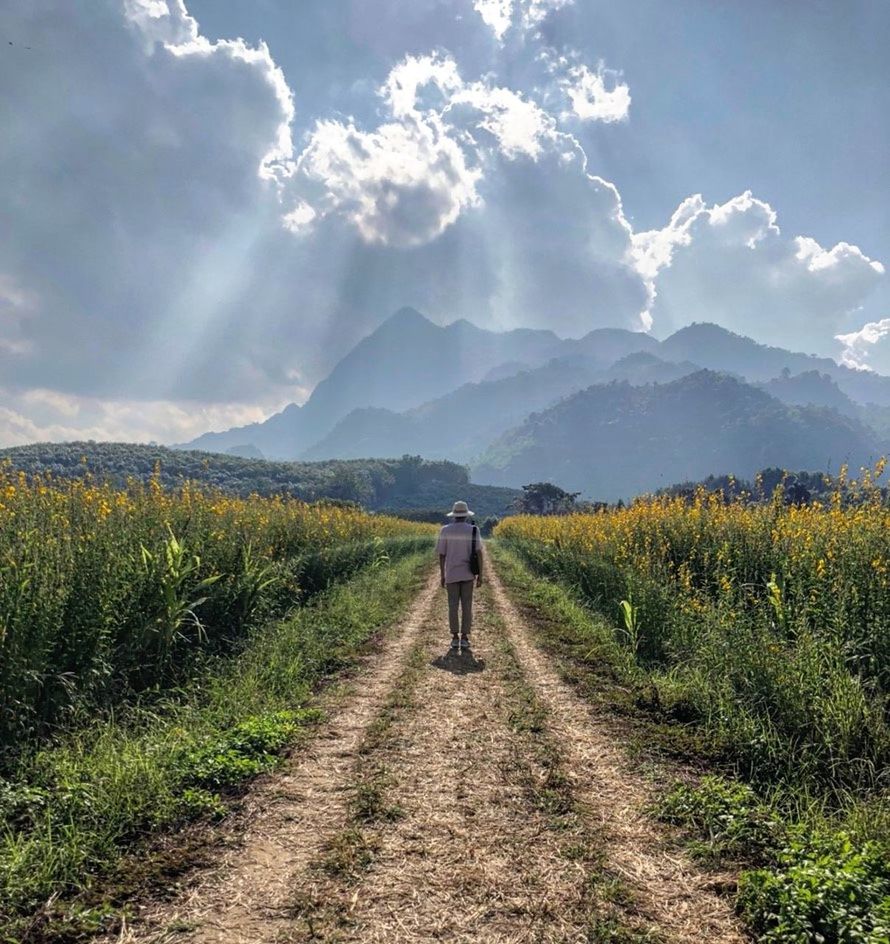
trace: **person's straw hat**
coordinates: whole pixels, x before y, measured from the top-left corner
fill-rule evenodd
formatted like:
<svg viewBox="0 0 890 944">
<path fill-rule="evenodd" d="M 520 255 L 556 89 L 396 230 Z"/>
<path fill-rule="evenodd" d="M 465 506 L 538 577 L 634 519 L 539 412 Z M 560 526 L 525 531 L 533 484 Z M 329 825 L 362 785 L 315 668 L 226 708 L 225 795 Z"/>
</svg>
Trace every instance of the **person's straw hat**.
<svg viewBox="0 0 890 944">
<path fill-rule="evenodd" d="M 451 512 L 447 513 L 447 517 L 465 517 L 474 516 L 475 513 L 469 510 L 467 503 L 463 501 L 456 501 L 454 504 Z"/>
</svg>

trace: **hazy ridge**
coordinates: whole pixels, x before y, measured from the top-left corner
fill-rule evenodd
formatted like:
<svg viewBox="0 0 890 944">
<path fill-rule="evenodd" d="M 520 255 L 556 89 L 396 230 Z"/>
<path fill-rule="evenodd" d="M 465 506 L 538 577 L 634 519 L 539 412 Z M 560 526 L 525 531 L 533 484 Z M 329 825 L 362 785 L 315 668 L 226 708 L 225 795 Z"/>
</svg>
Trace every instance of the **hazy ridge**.
<svg viewBox="0 0 890 944">
<path fill-rule="evenodd" d="M 768 464 L 835 472 L 840 464 L 870 461 L 886 448 L 890 377 L 854 370 L 829 359 L 764 345 L 710 323 L 691 324 L 660 342 L 647 334 L 614 328 L 597 329 L 578 339 L 561 339 L 549 331 L 519 329 L 500 333 L 478 328 L 463 319 L 441 327 L 408 307 L 392 315 L 342 359 L 301 408 L 293 404 L 263 423 L 199 437 L 188 448 L 303 461 L 418 455 L 468 464 L 479 482 L 518 487 L 530 480 L 550 479 L 594 498 L 626 497 L 686 479 L 731 472 L 741 475 Z M 744 446 L 729 448 L 743 430 Z M 616 452 L 634 456 L 628 467 Z"/>
</svg>

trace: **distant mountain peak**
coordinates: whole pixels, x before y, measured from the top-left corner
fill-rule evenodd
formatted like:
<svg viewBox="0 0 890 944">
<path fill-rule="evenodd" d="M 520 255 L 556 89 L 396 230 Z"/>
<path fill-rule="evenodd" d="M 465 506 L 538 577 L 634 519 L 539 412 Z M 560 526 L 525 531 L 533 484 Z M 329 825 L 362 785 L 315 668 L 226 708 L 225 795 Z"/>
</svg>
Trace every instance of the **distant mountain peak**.
<svg viewBox="0 0 890 944">
<path fill-rule="evenodd" d="M 415 308 L 408 306 L 403 306 L 396 311 L 382 323 L 381 327 L 391 325 L 395 326 L 416 325 L 425 325 L 434 326 L 433 322 Z"/>
<path fill-rule="evenodd" d="M 663 359 L 649 351 L 635 351 L 623 356 L 614 362 L 613 369 L 631 366 L 650 365 L 662 364 L 666 363 Z"/>
<path fill-rule="evenodd" d="M 460 318 L 447 325 L 446 330 L 461 332 L 471 331 L 476 332 L 483 330 L 465 318 Z"/>
<path fill-rule="evenodd" d="M 671 337 L 706 336 L 730 336 L 747 340 L 751 340 L 713 322 L 693 322 L 688 325 L 679 328 Z"/>
</svg>

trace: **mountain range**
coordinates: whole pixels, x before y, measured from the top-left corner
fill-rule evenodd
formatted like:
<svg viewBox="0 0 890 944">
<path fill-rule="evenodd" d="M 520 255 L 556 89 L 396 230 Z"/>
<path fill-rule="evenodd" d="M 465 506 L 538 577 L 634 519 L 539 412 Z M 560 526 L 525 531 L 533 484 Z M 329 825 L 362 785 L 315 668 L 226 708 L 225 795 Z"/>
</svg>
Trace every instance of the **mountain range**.
<svg viewBox="0 0 890 944">
<path fill-rule="evenodd" d="M 591 386 L 534 415 L 499 438 L 474 465 L 474 479 L 491 485 L 543 479 L 609 502 L 684 481 L 702 479 L 720 469 L 751 479 L 762 468 L 836 470 L 844 462 L 855 468 L 878 459 L 875 437 L 862 423 L 823 406 L 789 406 L 759 388 L 722 373 L 702 369 L 670 383 L 635 386 L 625 382 Z"/>
<path fill-rule="evenodd" d="M 477 482 L 514 486 L 545 478 L 598 499 L 625 497 L 677 481 L 730 471 L 742 475 L 767 465 L 825 470 L 872 460 L 883 451 L 890 400 L 890 377 L 849 368 L 830 359 L 770 347 L 711 324 L 692 324 L 660 341 L 645 333 L 599 328 L 578 339 L 562 339 L 547 330 L 488 331 L 463 320 L 439 327 L 411 308 L 396 312 L 341 360 L 301 407 L 293 404 L 261 423 L 202 436 L 182 448 L 282 459 L 318 460 L 417 455 L 466 463 Z"/>
</svg>

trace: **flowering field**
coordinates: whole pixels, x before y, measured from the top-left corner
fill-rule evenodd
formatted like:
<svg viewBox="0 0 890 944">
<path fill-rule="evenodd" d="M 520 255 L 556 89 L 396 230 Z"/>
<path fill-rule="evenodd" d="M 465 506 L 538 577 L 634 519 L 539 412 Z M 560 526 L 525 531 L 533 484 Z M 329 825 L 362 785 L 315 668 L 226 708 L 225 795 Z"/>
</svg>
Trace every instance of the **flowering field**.
<svg viewBox="0 0 890 944">
<path fill-rule="evenodd" d="M 495 533 L 539 573 L 552 576 L 575 589 L 582 599 L 611 622 L 633 671 L 646 675 L 659 709 L 679 720 L 702 723 L 752 780 L 868 791 L 885 788 L 890 754 L 890 513 L 870 475 L 827 505 L 785 506 L 780 495 L 770 504 L 725 503 L 717 496 L 700 492 L 691 503 L 678 499 L 640 501 L 629 508 L 591 515 L 507 518 Z"/>
<path fill-rule="evenodd" d="M 177 684 L 196 657 L 231 649 L 262 618 L 277 615 L 366 564 L 401 555 L 430 542 L 431 527 L 329 504 L 254 497 L 239 499 L 186 485 L 175 491 L 163 490 L 156 480 L 119 489 L 89 480 L 57 481 L 0 470 L 0 750 L 8 750 L 81 712 L 125 701 L 134 694 Z"/>
</svg>

